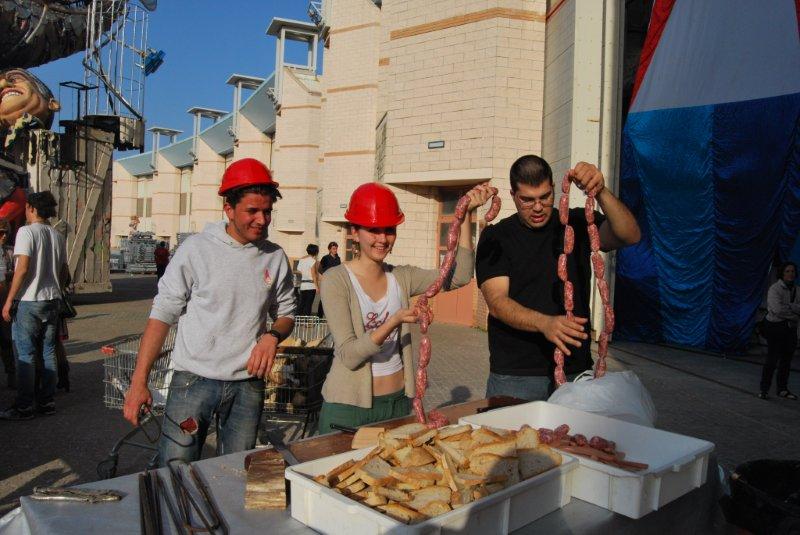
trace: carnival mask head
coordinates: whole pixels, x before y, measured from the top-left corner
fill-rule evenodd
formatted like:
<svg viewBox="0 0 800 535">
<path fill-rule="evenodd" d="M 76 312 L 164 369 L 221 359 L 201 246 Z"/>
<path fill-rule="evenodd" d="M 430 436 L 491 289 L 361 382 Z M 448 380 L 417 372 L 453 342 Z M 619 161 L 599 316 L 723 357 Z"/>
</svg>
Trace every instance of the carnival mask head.
<svg viewBox="0 0 800 535">
<path fill-rule="evenodd" d="M 46 129 L 51 127 L 53 119 L 53 112 L 60 110 L 60 105 L 48 87 L 40 80 L 28 71 L 23 69 L 14 68 L 0 71 L 0 129 L 4 130 L 10 128 L 23 114 L 27 113 L 39 120 Z"/>
</svg>

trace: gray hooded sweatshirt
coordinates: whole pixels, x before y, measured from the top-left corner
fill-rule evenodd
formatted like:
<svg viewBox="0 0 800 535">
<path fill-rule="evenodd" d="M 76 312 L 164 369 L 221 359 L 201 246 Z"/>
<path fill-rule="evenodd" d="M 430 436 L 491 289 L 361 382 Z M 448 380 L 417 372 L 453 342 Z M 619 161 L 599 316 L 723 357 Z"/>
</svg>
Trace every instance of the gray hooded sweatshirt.
<svg viewBox="0 0 800 535">
<path fill-rule="evenodd" d="M 150 317 L 171 325 L 178 324 L 175 344 L 171 357 L 176 370 L 191 372 L 202 377 L 220 380 L 238 380 L 250 378 L 245 367 L 258 336 L 265 332 L 268 317 L 294 317 L 296 305 L 291 271 L 287 257 L 279 246 L 267 240 L 242 245 L 228 235 L 225 221 L 206 225 L 202 233 L 189 237 L 175 253 L 158 285 L 158 293 L 154 300 Z"/>
</svg>

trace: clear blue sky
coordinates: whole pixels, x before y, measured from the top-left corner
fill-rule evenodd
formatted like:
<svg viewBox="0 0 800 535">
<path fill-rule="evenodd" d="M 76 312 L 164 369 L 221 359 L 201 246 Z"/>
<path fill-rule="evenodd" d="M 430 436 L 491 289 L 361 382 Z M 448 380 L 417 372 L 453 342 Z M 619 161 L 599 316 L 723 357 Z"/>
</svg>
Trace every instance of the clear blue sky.
<svg viewBox="0 0 800 535">
<path fill-rule="evenodd" d="M 288 18 L 309 22 L 306 12 L 308 3 L 304 0 L 229 0 L 223 3 L 216 0 L 161 0 L 156 11 L 149 14 L 149 47 L 166 51 L 165 62 L 157 72 L 147 77 L 145 111 L 148 127 L 156 125 L 184 131 L 177 139 L 182 139 L 192 134 L 192 117 L 185 112 L 192 106 L 203 106 L 228 111 L 232 108 L 233 88 L 224 83 L 232 73 L 266 77 L 274 71 L 275 55 L 275 38 L 265 34 L 272 17 Z M 83 80 L 82 53 L 31 70 L 45 82 L 55 94 L 59 94 L 59 81 Z M 61 88 L 62 108 L 61 120 L 73 118 L 74 92 Z M 119 156 L 134 155 L 134 151 Z M 147 144 L 149 149 L 150 137 L 148 133 Z"/>
</svg>

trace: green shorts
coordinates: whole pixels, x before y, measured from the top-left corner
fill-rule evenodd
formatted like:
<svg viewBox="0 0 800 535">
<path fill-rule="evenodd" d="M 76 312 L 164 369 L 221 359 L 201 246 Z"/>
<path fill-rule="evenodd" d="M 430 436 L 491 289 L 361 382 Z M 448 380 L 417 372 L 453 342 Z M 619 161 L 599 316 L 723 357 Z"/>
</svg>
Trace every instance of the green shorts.
<svg viewBox="0 0 800 535">
<path fill-rule="evenodd" d="M 319 434 L 325 434 L 336 431 L 329 426 L 335 424 L 350 427 L 355 427 L 381 421 L 406 416 L 411 412 L 411 400 L 404 394 L 406 390 L 402 389 L 394 393 L 373 397 L 372 408 L 364 408 L 352 405 L 324 402 L 321 409 L 319 419 Z"/>
</svg>

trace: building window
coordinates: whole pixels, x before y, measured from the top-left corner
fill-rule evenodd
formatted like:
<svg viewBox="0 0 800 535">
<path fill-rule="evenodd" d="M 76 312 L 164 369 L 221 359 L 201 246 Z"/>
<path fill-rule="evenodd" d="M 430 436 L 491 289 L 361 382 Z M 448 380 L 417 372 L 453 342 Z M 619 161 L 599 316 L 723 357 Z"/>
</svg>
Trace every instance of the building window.
<svg viewBox="0 0 800 535">
<path fill-rule="evenodd" d="M 145 199 L 143 198 L 137 198 L 136 203 L 136 215 L 140 218 L 144 217 L 144 209 Z"/>
<path fill-rule="evenodd" d="M 458 201 L 469 189 L 469 187 L 461 187 L 457 188 L 439 188 L 439 214 L 437 220 L 437 267 L 441 266 L 447 251 L 447 237 L 450 226 L 455 218 L 454 213 Z M 477 227 L 476 223 L 477 219 L 475 210 L 469 214 L 470 220 L 471 237 L 474 247 L 477 231 Z"/>
<path fill-rule="evenodd" d="M 188 199 L 189 193 L 180 193 L 179 202 L 179 215 L 188 215 Z"/>
<path fill-rule="evenodd" d="M 375 175 L 375 181 L 381 181 L 384 175 L 387 132 L 387 121 L 388 113 L 385 113 L 376 128 L 376 136 Z"/>
<path fill-rule="evenodd" d="M 346 261 L 350 261 L 356 258 L 358 251 L 358 246 L 355 240 L 355 235 L 350 233 L 350 228 L 348 225 L 344 230 L 345 239 L 343 240 L 345 244 L 344 259 Z"/>
<path fill-rule="evenodd" d="M 152 211 L 152 198 L 149 197 L 145 199 L 145 212 L 144 217 L 151 217 Z"/>
</svg>

